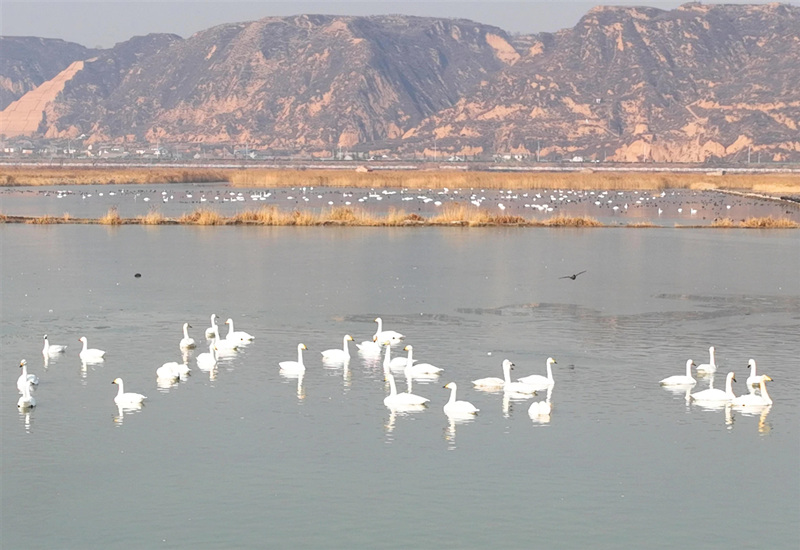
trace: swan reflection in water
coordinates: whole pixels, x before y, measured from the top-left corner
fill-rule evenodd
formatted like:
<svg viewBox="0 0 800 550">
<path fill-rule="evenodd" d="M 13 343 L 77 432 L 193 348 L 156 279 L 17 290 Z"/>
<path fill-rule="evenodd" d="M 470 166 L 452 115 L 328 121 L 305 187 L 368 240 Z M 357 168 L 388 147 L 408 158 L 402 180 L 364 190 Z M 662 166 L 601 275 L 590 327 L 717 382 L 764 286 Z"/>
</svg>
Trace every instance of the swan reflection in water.
<svg viewBox="0 0 800 550">
<path fill-rule="evenodd" d="M 144 406 L 142 403 L 127 403 L 125 404 L 116 404 L 117 410 L 117 414 L 113 416 L 113 420 L 116 425 L 123 425 L 125 415 L 129 415 L 134 414 L 142 410 Z"/>
<path fill-rule="evenodd" d="M 547 394 L 545 400 L 532 402 L 528 410 L 529 416 L 534 423 L 535 424 L 547 424 L 551 421 L 552 407 L 551 399 L 553 390 L 553 386 L 550 386 L 547 390 Z"/>
<path fill-rule="evenodd" d="M 767 434 L 771 432 L 771 424 L 767 422 L 767 418 L 771 410 L 772 405 L 754 406 L 740 409 L 728 403 L 725 407 L 725 423 L 729 430 L 733 428 L 733 425 L 736 420 L 736 413 L 745 416 L 759 416 L 758 420 L 757 429 L 760 434 Z"/>
<path fill-rule="evenodd" d="M 386 406 L 390 413 L 388 419 L 384 426 L 387 438 L 386 439 L 387 443 L 393 441 L 392 435 L 396 426 L 397 417 L 407 416 L 425 411 L 428 408 L 423 404 L 400 404 L 398 405 Z"/>
<path fill-rule="evenodd" d="M 296 394 L 299 401 L 305 400 L 305 390 L 303 385 L 304 373 L 293 373 L 289 372 L 279 371 L 280 376 L 287 382 L 294 380 L 296 380 Z"/>
<path fill-rule="evenodd" d="M 448 445 L 448 450 L 456 450 L 456 426 L 463 425 L 474 423 L 476 419 L 476 415 L 472 414 L 466 415 L 459 414 L 455 415 L 446 415 L 448 422 L 447 426 L 443 429 L 443 436 Z"/>
<path fill-rule="evenodd" d="M 27 408 L 25 409 L 19 409 L 19 414 L 23 422 L 23 425 L 26 433 L 31 433 L 32 431 L 33 418 L 32 417 L 32 409 Z"/>
</svg>

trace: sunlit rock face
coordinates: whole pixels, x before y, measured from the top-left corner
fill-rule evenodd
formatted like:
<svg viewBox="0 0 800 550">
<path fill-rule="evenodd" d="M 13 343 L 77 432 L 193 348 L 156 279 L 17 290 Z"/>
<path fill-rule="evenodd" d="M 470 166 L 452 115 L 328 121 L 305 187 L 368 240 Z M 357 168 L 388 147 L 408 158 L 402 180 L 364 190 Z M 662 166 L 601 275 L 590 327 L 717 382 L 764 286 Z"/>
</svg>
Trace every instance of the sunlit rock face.
<svg viewBox="0 0 800 550">
<path fill-rule="evenodd" d="M 751 154 L 769 160 L 800 160 L 800 8 L 788 5 L 685 5 L 671 11 L 637 7 L 599 7 L 589 11 L 573 29 L 513 38 L 500 29 L 465 20 L 396 16 L 348 17 L 305 15 L 215 26 L 185 39 L 165 34 L 136 37 L 105 50 L 87 50 L 57 40 L 65 51 L 62 62 L 37 71 L 39 82 L 20 68 L 27 60 L 45 57 L 37 38 L 14 42 L 15 55 L 0 64 L 0 89 L 5 90 L 3 120 L 11 120 L 10 111 L 26 125 L 6 135 L 38 135 L 56 138 L 87 134 L 89 141 L 243 144 L 276 152 L 328 155 L 345 148 L 415 155 L 518 155 L 549 160 L 580 158 L 588 160 L 702 162 L 715 159 L 744 160 Z"/>
</svg>

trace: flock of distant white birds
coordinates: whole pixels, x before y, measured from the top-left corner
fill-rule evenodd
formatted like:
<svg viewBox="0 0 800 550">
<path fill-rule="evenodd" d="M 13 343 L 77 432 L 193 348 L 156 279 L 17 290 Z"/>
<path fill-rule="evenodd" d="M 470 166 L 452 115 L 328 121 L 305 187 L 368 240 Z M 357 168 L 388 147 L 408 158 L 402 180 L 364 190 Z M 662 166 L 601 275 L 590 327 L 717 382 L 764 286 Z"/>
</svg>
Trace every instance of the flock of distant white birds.
<svg viewBox="0 0 800 550">
<path fill-rule="evenodd" d="M 734 371 L 726 374 L 725 391 L 714 387 L 714 375 L 717 371 L 717 365 L 715 359 L 715 349 L 712 345 L 709 349 L 709 362 L 698 365 L 691 359 L 686 360 L 686 372 L 682 375 L 674 375 L 663 379 L 659 382 L 663 386 L 686 391 L 687 399 L 706 407 L 713 408 L 728 406 L 753 412 L 759 412 L 771 406 L 773 402 L 767 391 L 766 382 L 773 380 L 770 376 L 757 374 L 757 365 L 754 359 L 749 359 L 748 366 L 750 373 L 746 380 L 746 386 L 748 393 L 737 396 L 733 390 L 733 384 L 736 380 Z M 693 366 L 699 375 L 708 376 L 709 382 L 709 387 L 703 391 L 691 392 L 698 381 L 691 375 Z"/>
<path fill-rule="evenodd" d="M 384 399 L 384 404 L 393 412 L 407 412 L 423 410 L 430 403 L 429 399 L 412 392 L 413 379 L 438 379 L 444 370 L 429 363 L 418 362 L 413 356 L 413 346 L 405 345 L 406 356 L 391 358 L 391 347 L 403 341 L 404 335 L 392 330 L 383 330 L 382 318 L 378 317 L 374 321 L 379 325 L 372 339 L 356 344 L 359 353 L 370 358 L 384 356 L 383 364 L 384 376 L 389 385 L 389 394 Z M 749 359 L 750 374 L 746 381 L 748 393 L 736 397 L 732 387 L 735 377 L 733 372 L 727 373 L 725 390 L 713 388 L 713 376 L 717 370 L 714 346 L 709 348 L 710 362 L 697 365 L 690 358 L 686 363 L 686 373 L 665 378 L 659 382 L 663 386 L 686 391 L 687 399 L 709 407 L 729 406 L 750 411 L 759 411 L 773 404 L 765 384 L 773 379 L 766 375 L 758 375 L 755 359 Z M 502 361 L 502 377 L 489 377 L 471 380 L 473 387 L 478 390 L 503 393 L 508 398 L 523 399 L 532 398 L 539 391 L 547 390 L 547 399 L 532 402 L 528 410 L 531 419 L 548 420 L 552 410 L 551 398 L 555 383 L 552 367 L 557 362 L 550 356 L 546 362 L 546 375 L 535 374 L 512 380 L 511 372 L 515 365 L 508 359 Z M 208 341 L 208 351 L 198 354 L 195 358 L 198 369 L 207 372 L 215 371 L 220 355 L 235 353 L 240 348 L 254 341 L 255 337 L 246 332 L 235 330 L 232 319 L 227 318 L 228 334 L 221 339 L 216 315 L 212 314 L 205 336 Z M 449 382 L 444 387 L 450 390 L 450 397 L 443 407 L 444 413 L 452 419 L 471 419 L 480 411 L 471 402 L 456 399 L 457 382 Z M 24 359 L 20 362 L 21 374 L 16 382 L 20 395 L 18 406 L 22 411 L 37 406 L 32 394 L 39 381 L 36 375 L 28 372 L 27 363 Z M 185 363 L 166 362 L 155 371 L 157 382 L 170 384 L 186 378 L 192 372 L 188 365 L 188 355 L 184 355 Z M 117 377 L 111 382 L 119 387 L 113 401 L 121 408 L 140 408 L 147 397 L 142 394 L 125 391 L 123 380 Z M 300 385 L 306 370 L 302 352 L 308 348 L 301 342 L 297 347 L 297 359 L 278 362 L 281 375 L 288 377 L 298 377 Z M 355 339 L 345 334 L 341 348 L 321 351 L 323 364 L 340 364 L 346 368 L 351 358 L 349 344 Z M 87 338 L 81 337 L 82 348 L 78 355 L 83 363 L 98 363 L 104 361 L 105 351 L 89 348 Z M 50 344 L 46 334 L 42 354 L 46 359 L 66 352 L 67 346 Z M 698 381 L 691 375 L 693 366 L 701 375 L 710 375 L 709 388 L 698 392 L 690 393 Z M 196 348 L 197 344 L 188 334 L 189 324 L 184 322 L 179 348 L 184 351 Z M 407 391 L 398 392 L 393 371 L 401 371 L 406 377 Z"/>
<path fill-rule="evenodd" d="M 339 190 L 309 186 L 286 189 L 240 191 L 222 190 L 201 190 L 181 192 L 137 189 L 133 191 L 122 189 L 118 191 L 81 191 L 81 199 L 90 199 L 93 195 L 110 197 L 132 195 L 134 200 L 141 200 L 146 203 L 153 201 L 165 203 L 176 201 L 194 203 L 224 203 L 269 201 L 273 203 L 292 202 L 310 206 L 339 206 L 364 205 L 392 199 L 398 194 L 401 202 L 411 202 L 438 207 L 449 202 L 467 202 L 477 207 L 494 207 L 504 212 L 507 208 L 535 210 L 539 212 L 550 213 L 562 206 L 583 203 L 610 210 L 612 214 L 642 207 L 656 207 L 658 216 L 664 214 L 666 206 L 660 199 L 685 200 L 689 205 L 685 210 L 681 203 L 671 206 L 673 214 L 695 216 L 699 211 L 698 206 L 730 209 L 737 199 L 726 197 L 725 204 L 716 203 L 707 197 L 700 200 L 693 191 L 687 198 L 681 191 L 659 192 L 637 191 L 605 191 L 560 189 L 529 191 L 512 190 L 460 189 L 427 189 Z M 59 189 L 54 192 L 44 191 L 48 195 L 52 193 L 57 198 L 65 198 L 77 192 L 70 189 Z"/>
<path fill-rule="evenodd" d="M 372 339 L 357 343 L 358 353 L 371 358 L 379 358 L 382 354 L 384 376 L 389 385 L 389 393 L 383 403 L 393 412 L 408 412 L 424 410 L 431 401 L 412 392 L 413 379 L 437 380 L 445 369 L 414 359 L 412 345 L 405 345 L 403 349 L 408 355 L 391 358 L 391 347 L 401 343 L 405 337 L 397 331 L 383 329 L 382 319 L 378 317 L 374 321 L 379 325 Z M 547 390 L 547 399 L 531 403 L 528 414 L 534 419 L 550 416 L 552 408 L 551 399 L 554 383 L 552 366 L 557 361 L 548 357 L 546 365 L 546 375 L 531 375 L 512 381 L 510 372 L 515 366 L 508 358 L 502 362 L 503 377 L 489 377 L 471 381 L 476 389 L 493 392 L 502 391 L 506 397 L 518 399 L 532 398 L 540 390 Z M 204 334 L 208 342 L 208 351 L 195 356 L 196 367 L 205 372 L 215 371 L 220 357 L 232 353 L 254 341 L 255 337 L 246 332 L 235 330 L 232 319 L 227 319 L 228 333 L 221 339 L 216 314 L 211 314 L 211 323 Z M 452 419 L 473 419 L 479 411 L 471 402 L 456 399 L 457 382 L 449 382 L 443 387 L 450 390 L 450 397 L 443 407 L 444 413 Z M 28 372 L 27 363 L 24 359 L 19 363 L 22 372 L 17 381 L 17 387 L 21 395 L 17 405 L 22 411 L 37 406 L 32 392 L 39 382 L 38 376 Z M 155 369 L 157 383 L 166 385 L 185 379 L 191 372 L 186 354 L 185 363 L 168 362 Z M 347 366 L 351 358 L 349 343 L 355 341 L 351 335 L 344 335 L 341 348 L 328 349 L 321 352 L 323 364 Z M 140 409 L 147 397 L 141 393 L 126 392 L 121 377 L 111 381 L 119 387 L 113 401 L 122 409 Z M 306 370 L 302 352 L 308 348 L 301 342 L 297 347 L 297 359 L 278 362 L 280 375 L 291 378 L 297 377 L 301 383 Z M 81 337 L 82 348 L 78 355 L 84 364 L 104 362 L 105 351 L 88 347 L 87 337 Z M 67 346 L 51 344 L 45 334 L 42 352 L 46 360 L 66 352 Z M 185 322 L 179 348 L 185 352 L 197 347 L 196 341 L 189 336 L 188 330 L 192 326 Z M 407 391 L 398 392 L 393 371 L 401 371 L 406 377 Z"/>
</svg>

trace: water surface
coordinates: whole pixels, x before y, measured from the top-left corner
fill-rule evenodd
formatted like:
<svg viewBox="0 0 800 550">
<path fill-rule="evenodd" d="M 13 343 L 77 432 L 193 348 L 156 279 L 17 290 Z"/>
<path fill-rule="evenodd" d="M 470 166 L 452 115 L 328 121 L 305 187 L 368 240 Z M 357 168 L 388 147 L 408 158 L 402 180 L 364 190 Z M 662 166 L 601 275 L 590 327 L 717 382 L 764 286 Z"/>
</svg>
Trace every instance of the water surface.
<svg viewBox="0 0 800 550">
<path fill-rule="evenodd" d="M 795 231 L 480 228 L 379 228 L 2 226 L 2 516 L 3 548 L 529 547 L 532 541 L 556 548 L 676 547 L 796 548 L 800 540 L 795 524 L 800 503 L 800 252 Z M 404 333 L 417 358 L 446 369 L 438 381 L 415 381 L 414 392 L 431 400 L 427 411 L 394 414 L 382 405 L 387 391 L 379 361 L 356 355 L 346 369 L 323 366 L 319 351 L 341 346 L 343 334 L 369 340 L 381 315 L 386 326 Z M 716 386 L 730 368 L 743 392 L 749 357 L 771 376 L 772 409 L 751 416 L 738 411 L 706 410 L 659 386 L 658 379 L 682 372 L 687 357 L 706 362 L 710 344 L 722 366 Z M 500 375 L 500 362 L 509 357 L 518 376 L 544 372 L 545 359 L 555 357 L 554 411 L 547 421 L 531 421 L 526 401 L 471 389 L 470 379 Z M 203 333 L 213 312 L 257 337 L 212 373 L 197 370 L 194 358 L 204 347 Z M 193 375 L 168 389 L 156 386 L 155 371 L 165 361 L 182 360 L 178 345 L 186 321 L 202 346 L 188 357 Z M 442 412 L 449 380 L 482 411 L 473 422 L 453 423 Z M 41 378 L 31 413 L 18 413 L 15 403 L 20 358 Z M 113 402 L 115 377 L 124 377 L 126 389 L 148 395 L 141 411 L 119 411 Z M 303 381 L 279 375 L 278 361 L 295 358 L 300 341 L 308 346 Z M 108 352 L 103 364 L 82 366 L 77 338 Z M 65 356 L 42 362 L 42 335 L 70 346 Z"/>
</svg>

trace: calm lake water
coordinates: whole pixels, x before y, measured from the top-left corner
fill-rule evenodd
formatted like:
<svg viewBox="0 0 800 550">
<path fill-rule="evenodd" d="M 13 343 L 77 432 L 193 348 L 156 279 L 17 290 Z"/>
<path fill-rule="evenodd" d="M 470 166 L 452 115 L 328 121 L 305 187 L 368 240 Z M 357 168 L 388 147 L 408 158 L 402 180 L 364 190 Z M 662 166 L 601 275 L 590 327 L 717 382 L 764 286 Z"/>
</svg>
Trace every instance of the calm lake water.
<svg viewBox="0 0 800 550">
<path fill-rule="evenodd" d="M 797 231 L 662 229 L 399 228 L 46 226 L 0 224 L 2 251 L 2 548 L 531 548 L 797 548 L 800 543 L 800 402 L 800 244 Z M 373 336 L 377 316 L 414 346 L 414 357 L 446 369 L 437 380 L 414 382 L 414 391 L 432 400 L 425 411 L 393 414 L 382 403 L 388 392 L 379 361 L 354 354 L 347 369 L 322 365 L 320 351 L 341 346 L 345 333 L 360 342 Z M 683 372 L 686 359 L 707 363 L 709 345 L 716 346 L 719 388 L 728 369 L 737 372 L 736 394 L 744 392 L 750 357 L 775 380 L 768 386 L 775 405 L 759 414 L 704 409 L 659 386 L 659 379 Z M 556 358 L 552 416 L 533 422 L 526 409 L 545 394 L 517 400 L 472 389 L 471 379 L 499 375 L 505 357 L 517 364 L 513 375 L 544 374 L 547 356 Z M 208 373 L 198 369 L 194 357 L 207 349 L 203 335 L 212 312 L 256 336 L 255 341 Z M 154 371 L 164 362 L 182 360 L 178 346 L 184 321 L 200 345 L 188 358 L 192 375 L 172 387 L 158 388 Z M 449 381 L 458 382 L 459 396 L 482 409 L 473 421 L 452 423 L 442 411 Z M 22 357 L 40 379 L 35 410 L 18 412 L 16 382 Z M 141 411 L 121 411 L 114 405 L 115 377 L 123 377 L 126 390 L 149 396 Z M 277 362 L 296 358 L 298 342 L 307 344 L 303 380 L 281 377 Z M 107 352 L 104 363 L 83 366 L 78 357 L 80 335 Z M 45 365 L 41 354 L 43 334 L 70 349 Z M 585 270 L 576 280 L 559 278 Z"/>
</svg>

